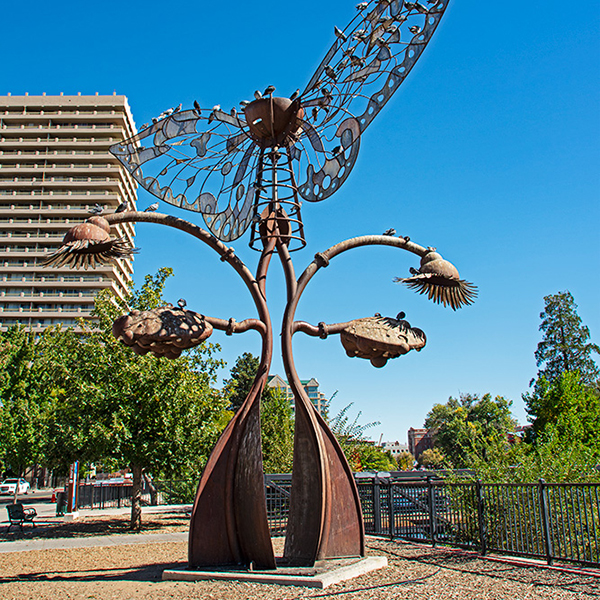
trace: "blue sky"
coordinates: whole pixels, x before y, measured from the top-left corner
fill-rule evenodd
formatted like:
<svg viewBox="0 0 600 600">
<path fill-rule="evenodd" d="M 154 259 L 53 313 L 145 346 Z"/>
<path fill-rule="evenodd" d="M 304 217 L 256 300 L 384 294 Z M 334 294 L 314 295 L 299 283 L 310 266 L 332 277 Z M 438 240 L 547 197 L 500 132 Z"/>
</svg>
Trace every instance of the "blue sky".
<svg viewBox="0 0 600 600">
<path fill-rule="evenodd" d="M 544 295 L 570 290 L 595 342 L 600 342 L 599 264 L 600 186 L 599 175 L 600 141 L 600 7 L 594 3 L 568 5 L 564 2 L 487 2 L 453 0 L 432 40 L 411 74 L 363 136 L 358 163 L 341 190 L 320 204 L 304 204 L 303 215 L 308 247 L 294 255 L 297 273 L 302 271 L 316 252 L 354 235 L 381 233 L 390 226 L 420 244 L 434 246 L 458 267 L 462 277 L 480 286 L 476 304 L 453 313 L 392 282 L 417 264 L 410 254 L 389 249 L 362 249 L 340 257 L 314 278 L 299 307 L 297 317 L 314 323 L 343 321 L 375 314 L 394 316 L 402 309 L 411 323 L 428 333 L 426 349 L 389 362 L 383 369 L 374 369 L 368 361 L 347 358 L 337 337 L 324 340 L 295 336 L 295 363 L 302 378 L 317 377 L 326 396 L 338 390 L 333 412 L 353 401 L 362 421 L 382 421 L 370 434 L 375 439 L 406 441 L 407 428 L 420 426 L 432 406 L 462 392 L 499 394 L 513 400 L 515 417 L 526 422 L 521 396 L 537 371 L 533 354 L 540 337 L 538 330 Z M 333 25 L 343 28 L 355 14 L 354 1 L 284 3 L 275 1 L 214 3 L 182 1 L 176 4 L 153 2 L 9 2 L 3 9 L 2 63 L 0 93 L 127 94 L 137 125 L 180 103 L 230 108 L 271 83 L 285 97 L 306 84 L 333 40 Z M 143 248 L 135 263 L 137 281 L 161 266 L 172 266 L 176 272 L 166 291 L 170 301 L 185 297 L 190 308 L 216 317 L 241 319 L 255 315 L 245 289 L 208 250 L 182 235 L 147 226 L 138 226 L 137 245 Z M 243 351 L 259 352 L 259 338 L 254 332 L 229 338 L 217 332 L 212 340 L 220 342 L 230 366 Z M 279 322 L 285 294 L 280 270 L 273 264 L 268 290 L 273 320 Z M 233 244 L 238 254 L 253 267 L 259 254 L 247 249 L 247 235 Z M 162 205 L 161 210 L 202 224 L 201 216 Z M 143 209 L 152 199 L 142 190 L 139 203 Z M 275 357 L 272 372 L 284 373 L 280 361 Z"/>
</svg>

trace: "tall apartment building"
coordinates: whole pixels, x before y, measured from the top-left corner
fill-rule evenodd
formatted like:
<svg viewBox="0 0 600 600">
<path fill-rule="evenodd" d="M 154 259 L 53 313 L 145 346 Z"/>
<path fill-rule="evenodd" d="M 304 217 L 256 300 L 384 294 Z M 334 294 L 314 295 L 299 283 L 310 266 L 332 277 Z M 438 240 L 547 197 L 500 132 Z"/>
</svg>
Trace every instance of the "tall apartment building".
<svg viewBox="0 0 600 600">
<path fill-rule="evenodd" d="M 136 183 L 108 151 L 109 146 L 135 134 L 135 125 L 125 96 L 0 96 L 0 330 L 19 322 L 38 331 L 52 324 L 75 325 L 77 317 L 90 315 L 96 293 L 103 288 L 110 288 L 122 296 L 133 273 L 132 258 L 120 259 L 102 267 L 87 271 L 75 270 L 68 267 L 44 268 L 39 263 L 46 252 L 58 248 L 67 229 L 89 217 L 88 210 L 96 204 L 104 206 L 108 214 L 126 199 L 134 209 L 136 200 Z M 125 237 L 133 246 L 135 232 L 132 224 L 117 225 L 114 234 Z"/>
<path fill-rule="evenodd" d="M 301 380 L 301 384 L 306 392 L 309 398 L 319 413 L 323 415 L 328 406 L 327 400 L 325 396 L 319 389 L 319 383 L 314 377 L 309 380 Z M 294 411 L 295 409 L 295 400 L 291 388 L 286 380 L 277 375 L 269 375 L 267 382 L 268 386 L 279 390 L 290 403 Z"/>
</svg>

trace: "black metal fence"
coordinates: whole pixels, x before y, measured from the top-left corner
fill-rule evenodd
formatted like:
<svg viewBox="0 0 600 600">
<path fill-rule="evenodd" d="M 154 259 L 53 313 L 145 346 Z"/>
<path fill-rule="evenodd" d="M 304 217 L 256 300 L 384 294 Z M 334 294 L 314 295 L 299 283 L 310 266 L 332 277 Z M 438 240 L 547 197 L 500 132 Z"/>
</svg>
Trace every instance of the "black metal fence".
<svg viewBox="0 0 600 600">
<path fill-rule="evenodd" d="M 554 560 L 599 566 L 600 562 L 600 484 L 591 483 L 553 484 L 543 482 L 525 484 L 485 484 L 474 481 L 451 483 L 439 478 L 408 473 L 393 473 L 385 477 L 361 473 L 356 475 L 366 533 L 432 544 L 442 544 L 475 550 L 483 554 L 490 552 L 545 559 L 550 565 Z M 287 524 L 292 475 L 265 475 L 265 489 L 270 530 L 273 536 L 284 535 Z M 79 506 L 93 508 L 118 507 L 131 504 L 131 485 L 115 484 L 80 485 Z M 196 489 L 195 483 L 183 481 L 144 482 L 141 501 L 146 504 L 171 504 L 192 503 Z"/>
<path fill-rule="evenodd" d="M 550 565 L 555 560 L 592 565 L 600 565 L 600 519 L 599 484 L 550 484 L 543 481 L 527 484 L 483 484 L 479 482 L 447 483 L 442 480 L 406 481 L 375 477 L 357 480 L 362 506 L 366 533 L 434 544 L 438 543 L 476 550 L 483 554 L 490 552 L 545 559 Z"/>
<path fill-rule="evenodd" d="M 79 492 L 78 507 L 83 508 L 99 509 L 108 508 L 118 508 L 131 505 L 132 487 L 131 482 L 115 482 L 108 480 L 89 483 L 80 483 Z M 193 502 L 197 483 L 181 480 L 157 481 L 150 481 L 144 480 L 142 487 L 142 505 L 184 504 Z"/>
</svg>

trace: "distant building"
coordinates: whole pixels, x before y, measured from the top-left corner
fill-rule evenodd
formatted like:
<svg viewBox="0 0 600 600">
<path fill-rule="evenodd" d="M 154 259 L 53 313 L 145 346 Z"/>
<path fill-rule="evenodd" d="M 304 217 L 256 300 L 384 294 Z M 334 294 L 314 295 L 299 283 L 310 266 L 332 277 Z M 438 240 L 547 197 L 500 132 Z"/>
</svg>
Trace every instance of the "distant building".
<svg viewBox="0 0 600 600">
<path fill-rule="evenodd" d="M 327 400 L 324 394 L 319 391 L 319 382 L 314 378 L 307 380 L 301 380 L 301 383 L 309 398 L 319 413 L 323 415 L 327 406 Z M 295 411 L 295 400 L 291 389 L 287 381 L 276 374 L 268 376 L 267 385 L 272 388 L 278 389 L 290 403 Z"/>
<path fill-rule="evenodd" d="M 523 425 L 516 425 L 515 430 L 507 433 L 507 441 L 512 445 L 521 442 L 525 436 L 527 432 L 532 426 L 532 424 L 527 424 Z"/>
<path fill-rule="evenodd" d="M 19 323 L 37 331 L 58 323 L 74 327 L 77 317 L 89 317 L 97 291 L 109 287 L 119 296 L 126 294 L 133 274 L 133 259 L 129 257 L 116 260 L 89 271 L 74 270 L 67 266 L 43 268 L 39 262 L 50 251 L 57 250 L 67 230 L 90 216 L 88 210 L 98 204 L 111 213 L 125 200 L 135 210 L 137 184 L 108 149 L 113 144 L 135 134 L 136 130 L 126 96 L 106 96 L 8 96 L 0 96 L 0 330 Z M 134 224 L 126 223 L 114 227 L 114 233 L 134 245 Z"/>
<path fill-rule="evenodd" d="M 417 460 L 425 450 L 433 448 L 433 431 L 421 428 L 417 429 L 411 427 L 408 431 L 408 449 L 415 458 Z"/>
<path fill-rule="evenodd" d="M 394 442 L 383 442 L 380 447 L 385 451 L 389 451 L 392 455 L 396 461 L 400 455 L 404 452 L 408 452 L 408 445 L 396 441 Z"/>
</svg>

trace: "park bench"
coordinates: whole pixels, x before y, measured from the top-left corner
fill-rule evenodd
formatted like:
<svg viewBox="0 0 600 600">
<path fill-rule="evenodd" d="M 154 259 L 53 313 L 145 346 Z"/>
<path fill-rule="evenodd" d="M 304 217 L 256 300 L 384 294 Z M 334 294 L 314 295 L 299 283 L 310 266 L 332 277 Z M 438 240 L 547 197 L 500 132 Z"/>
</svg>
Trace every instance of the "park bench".
<svg viewBox="0 0 600 600">
<path fill-rule="evenodd" d="M 36 509 L 30 508 L 24 508 L 21 503 L 11 504 L 6 506 L 8 513 L 10 524 L 7 533 L 13 525 L 19 525 L 22 532 L 24 522 L 30 522 L 34 528 L 35 526 L 33 520 L 37 515 Z"/>
</svg>

